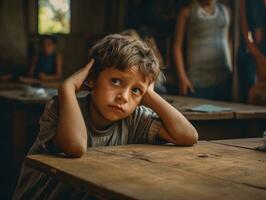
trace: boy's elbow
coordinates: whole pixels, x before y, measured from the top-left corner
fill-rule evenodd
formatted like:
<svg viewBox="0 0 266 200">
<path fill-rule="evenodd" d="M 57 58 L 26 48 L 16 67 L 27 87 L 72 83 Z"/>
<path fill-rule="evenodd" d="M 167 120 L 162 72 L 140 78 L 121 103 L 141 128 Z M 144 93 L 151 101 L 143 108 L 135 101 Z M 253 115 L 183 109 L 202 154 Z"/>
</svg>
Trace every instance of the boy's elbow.
<svg viewBox="0 0 266 200">
<path fill-rule="evenodd" d="M 188 145 L 192 145 L 196 144 L 199 138 L 199 136 L 197 131 L 193 126 L 192 129 L 189 135 L 188 140 Z"/>
<path fill-rule="evenodd" d="M 57 147 L 64 153 L 68 156 L 73 158 L 77 158 L 82 157 L 85 153 L 87 149 L 86 146 L 86 144 L 80 143 L 67 142 L 65 141 L 62 143 L 55 139 L 54 142 Z"/>
<path fill-rule="evenodd" d="M 182 141 L 180 140 L 175 140 L 177 141 L 173 144 L 179 145 L 182 145 L 191 146 L 197 143 L 197 142 L 199 138 L 199 136 L 197 131 L 193 126 L 188 132 L 184 133 L 184 135 Z"/>
<path fill-rule="evenodd" d="M 66 155 L 73 158 L 78 158 L 82 157 L 85 153 L 86 152 L 86 148 L 85 148 L 81 146 L 75 146 L 77 147 L 72 146 L 74 147 L 69 147 L 65 152 Z"/>
<path fill-rule="evenodd" d="M 190 146 L 191 144 L 191 146 L 195 144 L 197 144 L 198 140 L 198 136 L 197 136 L 193 138 L 192 138 L 189 143 Z"/>
</svg>

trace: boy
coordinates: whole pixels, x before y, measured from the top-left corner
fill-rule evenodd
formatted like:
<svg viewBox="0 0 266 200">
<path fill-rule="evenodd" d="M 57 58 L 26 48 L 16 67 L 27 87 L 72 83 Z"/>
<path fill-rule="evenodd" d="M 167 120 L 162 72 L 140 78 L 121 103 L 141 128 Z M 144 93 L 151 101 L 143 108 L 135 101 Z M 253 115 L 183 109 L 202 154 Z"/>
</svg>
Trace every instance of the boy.
<svg viewBox="0 0 266 200">
<path fill-rule="evenodd" d="M 47 104 L 45 111 L 40 120 L 40 132 L 29 154 L 50 153 L 63 153 L 67 156 L 74 157 L 79 157 L 83 155 L 88 147 L 97 146 L 101 146 L 120 145 L 134 143 L 156 143 L 159 138 L 171 143 L 185 145 L 191 145 L 197 142 L 198 136 L 197 132 L 191 124 L 174 108 L 151 89 L 150 84 L 154 82 L 160 71 L 158 61 L 154 55 L 153 51 L 145 44 L 139 40 L 127 36 L 123 36 L 115 34 L 106 37 L 97 43 L 90 51 L 89 57 L 90 61 L 86 66 L 64 81 L 59 90 L 59 95 L 58 99 L 55 98 Z M 88 197 L 87 193 L 82 193 L 66 186 L 54 178 L 33 169 L 27 168 L 24 164 L 21 174 L 13 199 L 39 198 L 52 199 L 78 198 Z M 75 94 L 82 86 L 85 79 L 91 93 L 85 97 L 77 98 Z M 151 108 L 149 109 L 143 106 L 137 106 L 141 103 Z M 159 117 L 151 110 L 152 109 L 159 115 Z"/>
</svg>

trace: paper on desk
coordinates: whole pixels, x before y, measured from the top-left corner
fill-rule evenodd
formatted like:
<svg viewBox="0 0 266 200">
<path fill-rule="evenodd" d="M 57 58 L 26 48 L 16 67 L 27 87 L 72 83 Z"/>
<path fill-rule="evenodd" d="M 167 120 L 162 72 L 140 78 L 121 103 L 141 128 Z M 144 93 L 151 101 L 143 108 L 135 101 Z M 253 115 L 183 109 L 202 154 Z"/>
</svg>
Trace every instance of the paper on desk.
<svg viewBox="0 0 266 200">
<path fill-rule="evenodd" d="M 266 152 L 266 145 L 262 145 L 264 146 L 260 146 L 255 148 L 256 150 Z"/>
<path fill-rule="evenodd" d="M 216 106 L 208 104 L 204 104 L 202 105 L 201 105 L 194 107 L 186 109 L 187 111 L 200 112 L 208 112 L 206 113 L 213 112 L 223 112 L 232 111 L 232 108 L 226 107 Z"/>
</svg>

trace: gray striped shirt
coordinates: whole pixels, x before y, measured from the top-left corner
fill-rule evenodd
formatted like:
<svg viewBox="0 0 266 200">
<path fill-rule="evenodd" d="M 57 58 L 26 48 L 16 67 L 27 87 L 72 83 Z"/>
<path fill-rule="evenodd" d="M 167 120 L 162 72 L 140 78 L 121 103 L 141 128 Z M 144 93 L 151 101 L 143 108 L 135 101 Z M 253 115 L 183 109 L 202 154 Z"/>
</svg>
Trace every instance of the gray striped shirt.
<svg viewBox="0 0 266 200">
<path fill-rule="evenodd" d="M 88 136 L 88 147 L 121 145 L 137 143 L 149 143 L 154 144 L 158 141 L 156 140 L 160 128 L 162 124 L 157 115 L 150 109 L 143 106 L 137 107 L 133 114 L 127 118 L 113 123 L 110 127 L 105 130 L 96 130 L 91 124 L 89 120 L 89 113 L 88 104 L 90 95 L 78 98 L 79 105 L 86 123 Z M 86 199 L 90 197 L 86 192 L 77 191 L 73 188 L 71 188 L 48 174 L 30 168 L 23 164 L 17 186 L 12 199 Z M 58 120 L 58 98 L 54 98 L 48 102 L 40 121 L 40 131 L 36 140 L 29 152 L 28 155 L 46 153 L 53 154 L 60 153 L 53 144 L 52 140 L 56 133 Z"/>
</svg>

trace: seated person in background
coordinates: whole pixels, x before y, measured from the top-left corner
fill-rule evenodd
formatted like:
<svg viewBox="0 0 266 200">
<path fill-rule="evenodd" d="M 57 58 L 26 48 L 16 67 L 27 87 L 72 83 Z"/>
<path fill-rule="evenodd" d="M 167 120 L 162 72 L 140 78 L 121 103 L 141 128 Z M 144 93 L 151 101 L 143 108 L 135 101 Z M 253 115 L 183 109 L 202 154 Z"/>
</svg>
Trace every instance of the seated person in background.
<svg viewBox="0 0 266 200">
<path fill-rule="evenodd" d="M 29 152 L 29 155 L 46 153 L 53 154 L 63 153 L 69 157 L 80 157 L 86 152 L 88 147 L 125 145 L 128 144 L 142 144 L 146 143 L 155 144 L 159 144 L 163 141 L 169 142 L 180 145 L 192 145 L 196 143 L 198 138 L 198 133 L 189 121 L 178 111 L 153 90 L 150 86 L 156 79 L 160 71 L 158 61 L 153 52 L 143 41 L 135 39 L 131 37 L 115 34 L 107 36 L 94 45 L 89 52 L 89 58 L 90 62 L 84 67 L 63 82 L 58 91 L 59 96 L 54 98 L 48 103 L 40 120 L 40 132 L 34 144 Z M 89 199 L 89 193 L 76 190 L 61 182 L 55 177 L 43 172 L 31 168 L 24 164 L 22 168 L 19 180 L 14 194 L 13 199 L 27 199 L 31 198 L 38 199 Z M 77 97 L 76 94 L 84 84 L 84 80 L 88 86 L 89 93 L 82 97 Z M 140 106 L 141 103 L 146 106 Z"/>
<path fill-rule="evenodd" d="M 61 55 L 57 52 L 57 42 L 56 38 L 50 35 L 46 35 L 42 36 L 40 44 L 41 48 L 38 54 L 33 57 L 30 66 L 27 76 L 30 78 L 21 77 L 20 80 L 23 82 L 27 82 L 27 81 L 31 82 L 32 80 L 37 79 L 41 81 L 56 81 L 61 79 L 62 73 L 62 59 Z"/>
</svg>

